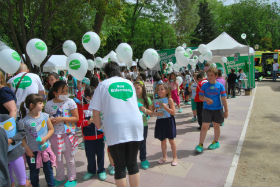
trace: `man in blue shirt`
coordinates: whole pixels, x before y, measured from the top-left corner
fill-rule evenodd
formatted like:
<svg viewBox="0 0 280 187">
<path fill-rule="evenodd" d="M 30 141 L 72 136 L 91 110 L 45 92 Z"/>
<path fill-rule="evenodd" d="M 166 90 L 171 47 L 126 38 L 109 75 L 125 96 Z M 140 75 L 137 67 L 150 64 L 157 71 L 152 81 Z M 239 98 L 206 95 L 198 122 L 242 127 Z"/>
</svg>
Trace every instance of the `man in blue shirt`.
<svg viewBox="0 0 280 187">
<path fill-rule="evenodd" d="M 221 147 L 220 146 L 219 140 L 220 134 L 220 124 L 224 122 L 224 118 L 228 118 L 228 110 L 226 98 L 226 92 L 224 87 L 221 83 L 217 82 L 216 81 L 216 80 L 218 73 L 217 69 L 212 67 L 207 70 L 207 76 L 208 82 L 202 85 L 201 90 L 199 93 L 199 97 L 203 102 L 202 122 L 203 122 L 200 135 L 199 145 L 197 146 L 196 147 L 196 151 L 200 153 L 203 151 L 203 144 L 208 130 L 211 122 L 212 124 L 213 122 L 214 130 L 214 140 L 211 145 L 207 148 L 211 150 Z M 223 108 L 224 106 L 224 110 L 223 112 Z"/>
</svg>

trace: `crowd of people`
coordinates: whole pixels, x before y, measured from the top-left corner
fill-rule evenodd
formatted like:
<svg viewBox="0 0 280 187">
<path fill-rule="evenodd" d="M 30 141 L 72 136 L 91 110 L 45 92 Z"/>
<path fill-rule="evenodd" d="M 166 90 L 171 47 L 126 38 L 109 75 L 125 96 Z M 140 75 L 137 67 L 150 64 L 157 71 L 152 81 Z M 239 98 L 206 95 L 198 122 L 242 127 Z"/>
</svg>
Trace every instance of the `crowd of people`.
<svg viewBox="0 0 280 187">
<path fill-rule="evenodd" d="M 104 158 L 107 153 L 110 162 L 108 173 L 115 176 L 116 186 L 126 186 L 126 174 L 128 173 L 130 186 L 139 186 L 139 169 L 137 163 L 137 156 L 139 151 L 140 165 L 142 169 L 147 169 L 151 166 L 147 158 L 146 142 L 148 131 L 148 120 L 152 117 L 156 117 L 154 137 L 161 142 L 162 157 L 158 161 L 159 165 L 167 162 L 167 140 L 171 147 L 173 159 L 170 166 L 176 166 L 178 162 L 176 147 L 176 127 L 175 112 L 182 113 L 181 100 L 187 105 L 191 105 L 193 115 L 192 122 L 197 122 L 200 130 L 200 136 L 195 150 L 199 153 L 203 152 L 205 138 L 208 130 L 213 124 L 215 134 L 213 141 L 208 148 L 212 150 L 219 148 L 220 127 L 228 115 L 227 97 L 230 95 L 235 98 L 235 87 L 242 79 L 246 79 L 246 75 L 240 70 L 237 76 L 233 69 L 226 79 L 223 76 L 223 71 L 206 64 L 203 69 L 194 72 L 185 70 L 178 73 L 164 74 L 158 72 L 138 71 L 136 66 L 130 71 L 120 68 L 116 62 L 110 62 L 100 71 L 89 72 L 83 80 L 79 81 L 70 75 L 66 77 L 63 71 L 59 73 L 50 73 L 42 77 L 30 72 L 25 64 L 21 64 L 20 68 L 16 75 L 7 80 L 4 74 L 0 71 L 0 122 L 16 121 L 16 132 L 13 137 L 7 137 L 0 127 L 0 140 L 1 148 L 0 159 L 1 171 L 0 176 L 1 186 L 26 186 L 31 185 L 35 187 L 39 186 L 39 172 L 42 167 L 48 186 L 60 186 L 71 187 L 77 185 L 75 158 L 75 154 L 78 148 L 84 148 L 88 164 L 87 171 L 84 176 L 83 180 L 89 180 L 96 175 L 102 181 L 106 180 L 107 176 L 104 164 Z M 83 136 L 83 143 L 78 144 L 79 139 L 76 135 L 80 129 Z M 153 92 L 148 93 L 146 88 L 148 84 L 152 84 Z M 26 165 L 29 169 L 29 175 L 26 174 Z M 177 76 L 182 78 L 182 82 L 178 81 Z M 57 169 L 54 177 L 53 167 Z M 66 161 L 66 165 L 64 165 L 63 157 Z M 64 172 L 66 166 L 67 177 Z M 228 96 L 225 91 L 228 87 Z"/>
</svg>

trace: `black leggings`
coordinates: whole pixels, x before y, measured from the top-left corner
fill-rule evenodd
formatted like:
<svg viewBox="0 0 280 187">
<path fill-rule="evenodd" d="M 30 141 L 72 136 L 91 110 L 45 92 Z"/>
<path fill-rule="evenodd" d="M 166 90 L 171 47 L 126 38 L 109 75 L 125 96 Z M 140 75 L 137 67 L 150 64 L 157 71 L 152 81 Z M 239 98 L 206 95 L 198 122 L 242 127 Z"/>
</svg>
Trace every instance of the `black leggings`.
<svg viewBox="0 0 280 187">
<path fill-rule="evenodd" d="M 126 178 L 126 167 L 129 175 L 133 175 L 139 172 L 139 169 L 137 163 L 137 157 L 139 146 L 141 142 L 135 141 L 131 142 L 128 142 L 109 146 L 109 150 L 114 162 L 115 166 L 115 179 L 119 179 Z"/>
<path fill-rule="evenodd" d="M 203 102 L 196 102 L 197 108 L 197 113 L 198 123 L 201 128 L 202 125 L 202 116 L 203 106 Z"/>
</svg>

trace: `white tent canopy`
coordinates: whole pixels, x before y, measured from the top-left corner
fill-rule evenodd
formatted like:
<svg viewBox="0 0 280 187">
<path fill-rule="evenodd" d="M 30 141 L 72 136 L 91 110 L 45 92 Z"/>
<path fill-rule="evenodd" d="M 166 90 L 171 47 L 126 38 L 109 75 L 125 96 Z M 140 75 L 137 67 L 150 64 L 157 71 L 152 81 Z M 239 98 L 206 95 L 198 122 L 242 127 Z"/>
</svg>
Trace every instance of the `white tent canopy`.
<svg viewBox="0 0 280 187">
<path fill-rule="evenodd" d="M 238 42 L 225 32 L 223 32 L 215 39 L 206 45 L 212 52 L 213 54 L 213 56 L 229 56 L 234 54 L 235 53 L 245 54 L 248 55 L 248 46 L 238 43 Z M 250 47 L 250 51 L 249 49 L 250 54 L 254 54 L 254 49 Z"/>
<path fill-rule="evenodd" d="M 66 62 L 67 58 L 65 55 L 52 55 L 48 60 L 44 66 L 43 67 L 43 72 L 56 72 L 56 73 L 61 70 L 67 70 Z"/>
</svg>

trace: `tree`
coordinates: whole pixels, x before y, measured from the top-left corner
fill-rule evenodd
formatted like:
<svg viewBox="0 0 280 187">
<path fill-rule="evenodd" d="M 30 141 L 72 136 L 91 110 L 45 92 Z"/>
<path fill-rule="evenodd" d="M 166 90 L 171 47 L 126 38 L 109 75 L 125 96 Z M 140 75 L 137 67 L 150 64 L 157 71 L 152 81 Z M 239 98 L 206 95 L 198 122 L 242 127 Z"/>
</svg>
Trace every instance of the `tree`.
<svg viewBox="0 0 280 187">
<path fill-rule="evenodd" d="M 198 5 L 197 0 L 174 0 L 175 6 L 175 17 L 174 24 L 176 31 L 177 39 L 177 43 L 180 45 L 184 43 L 188 43 L 190 44 L 192 39 L 191 35 L 194 31 L 199 21 L 198 9 Z"/>
<path fill-rule="evenodd" d="M 197 46 L 198 45 L 202 43 L 207 43 L 211 41 L 216 37 L 216 33 L 215 24 L 213 18 L 213 17 L 208 6 L 208 2 L 206 0 L 202 0 L 199 4 L 199 9 L 198 14 L 200 18 L 199 23 L 196 28 L 194 32 L 193 37 L 192 43 Z"/>
</svg>

